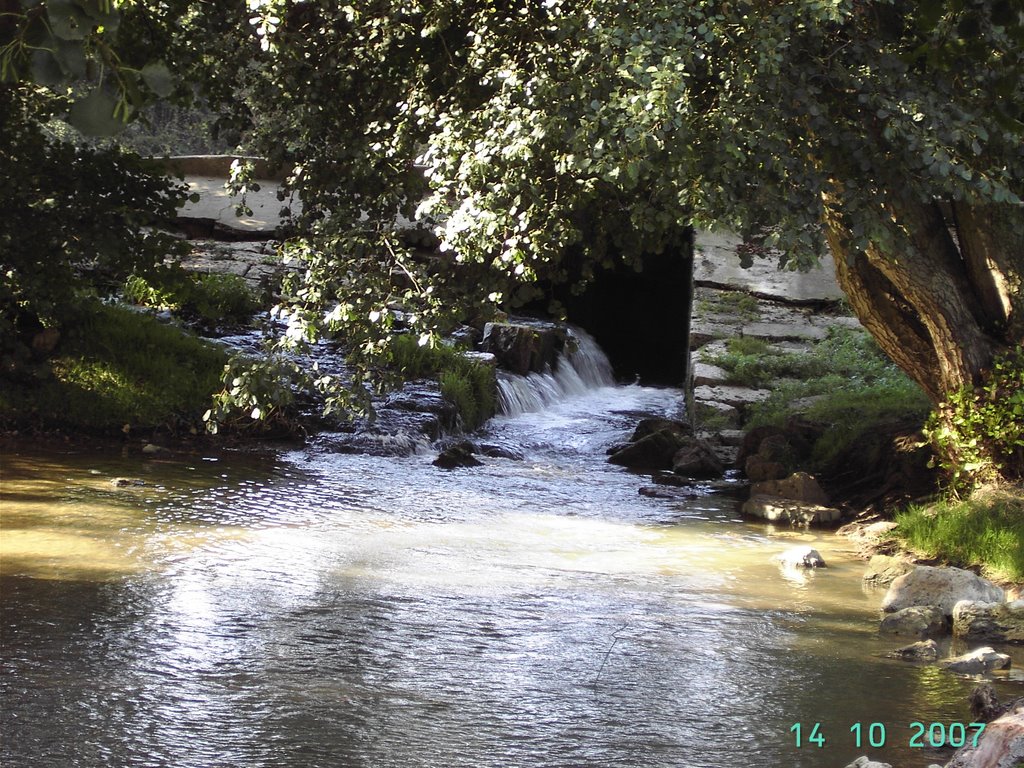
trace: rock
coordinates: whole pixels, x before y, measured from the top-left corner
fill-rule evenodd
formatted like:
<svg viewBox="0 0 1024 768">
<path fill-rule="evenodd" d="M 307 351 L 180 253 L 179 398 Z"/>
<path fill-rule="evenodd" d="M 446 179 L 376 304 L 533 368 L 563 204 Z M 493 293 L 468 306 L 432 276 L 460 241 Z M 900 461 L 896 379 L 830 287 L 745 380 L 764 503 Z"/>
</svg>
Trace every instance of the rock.
<svg viewBox="0 0 1024 768">
<path fill-rule="evenodd" d="M 671 471 L 662 470 L 654 473 L 651 479 L 654 484 L 677 487 L 689 487 L 693 484 L 691 479 L 678 475 Z"/>
<path fill-rule="evenodd" d="M 966 747 L 958 751 L 946 768 L 1018 768 L 1024 761 L 1024 708 L 1018 708 L 988 724 L 976 747 Z"/>
<path fill-rule="evenodd" d="M 781 463 L 768 460 L 758 454 L 747 459 L 744 466 L 745 473 L 750 480 L 754 482 L 761 482 L 779 479 L 785 476 L 787 472 L 786 467 Z"/>
<path fill-rule="evenodd" d="M 873 586 L 883 586 L 888 585 L 898 577 L 910 572 L 915 568 L 913 564 L 901 557 L 875 554 L 871 558 L 862 579 L 864 583 Z M 894 526 L 887 524 L 889 529 Z"/>
<path fill-rule="evenodd" d="M 703 385 L 694 388 L 694 399 L 701 401 L 714 401 L 731 405 L 741 410 L 746 407 L 764 401 L 770 395 L 770 391 L 743 387 L 722 385 L 712 387 L 712 386 Z"/>
<path fill-rule="evenodd" d="M 692 487 L 677 487 L 661 485 L 643 486 L 638 489 L 638 494 L 652 498 L 673 500 L 686 499 L 691 499 L 695 496 L 703 495 L 702 492 Z"/>
<path fill-rule="evenodd" d="M 955 604 L 962 600 L 975 600 L 985 602 L 1002 602 L 1004 598 L 1003 589 L 969 571 L 956 568 L 918 566 L 913 571 L 894 579 L 882 603 L 881 610 L 891 613 L 914 605 L 937 605 L 947 617 L 952 615 Z"/>
<path fill-rule="evenodd" d="M 568 333 L 565 329 L 553 324 L 507 323 L 491 323 L 485 325 L 480 350 L 493 354 L 501 368 L 523 376 L 531 372 L 541 372 L 554 365 L 559 354 L 565 349 Z"/>
<path fill-rule="evenodd" d="M 742 444 L 746 434 L 742 430 L 730 429 L 723 429 L 716 432 L 717 438 L 723 445 L 739 448 Z"/>
<path fill-rule="evenodd" d="M 1008 603 L 986 602 L 963 600 L 955 604 L 953 611 L 953 634 L 966 640 L 1002 643 L 1024 643 L 1024 599 Z"/>
<path fill-rule="evenodd" d="M 693 430 L 691 426 L 687 423 L 676 420 L 658 417 L 643 418 L 638 424 L 629 442 L 636 442 L 648 436 L 664 430 L 680 435 L 691 435 Z"/>
<path fill-rule="evenodd" d="M 1005 669 L 1011 667 L 1011 660 L 1008 655 L 999 653 L 990 647 L 983 647 L 957 657 L 940 662 L 940 666 L 951 671 L 964 674 L 980 674 L 999 669 Z"/>
<path fill-rule="evenodd" d="M 739 410 L 734 406 L 715 401 L 695 401 L 694 409 L 698 423 L 708 420 L 725 424 L 731 427 L 738 427 L 741 421 Z"/>
<path fill-rule="evenodd" d="M 828 566 L 818 551 L 808 545 L 791 548 L 777 555 L 775 559 L 782 565 L 786 567 L 803 568 L 824 568 Z"/>
<path fill-rule="evenodd" d="M 887 634 L 907 635 L 923 638 L 944 635 L 949 627 L 946 618 L 941 609 L 935 606 L 911 606 L 886 615 L 881 619 L 880 632 Z"/>
<path fill-rule="evenodd" d="M 814 477 L 804 472 L 797 472 L 783 479 L 761 481 L 754 484 L 751 491 L 752 495 L 764 495 L 781 497 L 807 503 L 828 506 L 829 498 Z"/>
<path fill-rule="evenodd" d="M 865 756 L 861 756 L 844 768 L 892 768 L 891 764 L 874 761 Z"/>
<path fill-rule="evenodd" d="M 690 438 L 671 429 L 663 429 L 647 435 L 634 442 L 629 443 L 614 452 L 607 460 L 611 463 L 632 468 L 652 471 L 672 468 L 673 458 L 684 445 L 684 441 Z"/>
<path fill-rule="evenodd" d="M 145 482 L 139 479 L 120 477 L 115 477 L 110 480 L 110 484 L 115 487 L 145 486 Z"/>
<path fill-rule="evenodd" d="M 769 341 L 822 341 L 828 336 L 826 328 L 814 326 L 810 324 L 757 322 L 745 325 L 742 330 L 743 335 L 763 339 Z"/>
<path fill-rule="evenodd" d="M 823 525 L 838 522 L 841 517 L 841 513 L 838 509 L 770 496 L 753 496 L 743 504 L 741 511 L 744 515 L 761 518 L 774 522 L 779 521 L 805 525 Z"/>
<path fill-rule="evenodd" d="M 745 439 L 739 453 L 738 460 L 742 465 L 748 477 L 755 482 L 761 482 L 781 479 L 789 474 L 787 468 L 798 462 L 802 451 L 793 444 L 792 436 L 774 427 L 753 429 Z M 756 443 L 756 452 L 752 449 Z"/>
<path fill-rule="evenodd" d="M 704 440 L 694 437 L 686 437 L 682 445 L 672 457 L 672 471 L 679 475 L 692 478 L 710 478 L 721 477 L 725 471 L 725 467 L 711 446 Z"/>
<path fill-rule="evenodd" d="M 724 384 L 728 377 L 728 373 L 723 369 L 717 366 L 701 362 L 697 362 L 693 364 L 692 381 L 693 386 L 713 386 Z"/>
<path fill-rule="evenodd" d="M 482 466 L 482 462 L 477 459 L 473 454 L 472 446 L 467 440 L 450 446 L 442 450 L 432 464 L 443 469 L 452 469 L 462 467 L 471 467 Z"/>
<path fill-rule="evenodd" d="M 481 443 L 478 447 L 478 452 L 483 455 L 490 458 L 502 458 L 517 461 L 523 461 L 526 455 L 517 447 L 510 445 L 495 443 Z"/>
<path fill-rule="evenodd" d="M 150 443 L 148 443 L 142 447 L 142 453 L 151 455 L 160 453 L 165 451 L 166 449 L 160 446 Z"/>
<path fill-rule="evenodd" d="M 931 639 L 927 639 L 905 646 L 896 649 L 886 654 L 886 657 L 900 659 L 910 661 L 933 661 L 937 659 L 939 652 L 937 643 Z"/>
<path fill-rule="evenodd" d="M 975 722 L 990 722 L 1002 716 L 1019 708 L 1024 708 L 1024 697 L 1004 702 L 1000 702 L 992 685 L 987 682 L 983 682 L 974 689 L 969 698 L 971 715 Z"/>
<path fill-rule="evenodd" d="M 745 462 L 749 457 L 759 453 L 761 445 L 768 437 L 781 436 L 785 438 L 785 430 L 779 427 L 771 425 L 766 425 L 753 428 L 746 433 L 740 447 L 739 462 Z"/>
</svg>

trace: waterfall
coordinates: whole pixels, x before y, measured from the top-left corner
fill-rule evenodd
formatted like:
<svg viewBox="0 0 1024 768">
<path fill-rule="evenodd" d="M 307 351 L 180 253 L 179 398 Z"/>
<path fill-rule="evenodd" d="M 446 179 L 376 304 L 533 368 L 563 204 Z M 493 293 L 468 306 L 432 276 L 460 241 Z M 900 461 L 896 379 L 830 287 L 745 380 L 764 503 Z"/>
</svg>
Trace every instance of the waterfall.
<svg viewBox="0 0 1024 768">
<path fill-rule="evenodd" d="M 593 338 L 581 329 L 570 328 L 570 350 L 557 359 L 553 369 L 522 376 L 499 371 L 497 386 L 499 412 L 503 415 L 512 416 L 527 412 L 538 411 L 568 397 L 581 395 L 591 390 L 614 384 L 612 367 L 607 357 Z"/>
</svg>

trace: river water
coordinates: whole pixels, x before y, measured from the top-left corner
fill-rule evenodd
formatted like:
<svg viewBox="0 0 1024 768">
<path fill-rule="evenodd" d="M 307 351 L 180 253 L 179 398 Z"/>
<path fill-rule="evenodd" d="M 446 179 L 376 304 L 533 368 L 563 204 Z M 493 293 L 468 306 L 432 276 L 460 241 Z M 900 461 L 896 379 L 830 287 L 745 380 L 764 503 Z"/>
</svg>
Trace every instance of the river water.
<svg viewBox="0 0 1024 768">
<path fill-rule="evenodd" d="M 923 768 L 949 753 L 908 747 L 910 722 L 967 721 L 966 696 L 975 683 L 935 669 L 879 658 L 900 642 L 876 636 L 879 595 L 860 588 L 862 567 L 841 539 L 741 522 L 730 499 L 710 495 L 672 502 L 639 496 L 644 479 L 605 462 L 605 448 L 627 436 L 640 414 L 675 414 L 680 392 L 634 386 L 590 386 L 543 408 L 493 420 L 482 440 L 521 451 L 523 459 L 488 458 L 484 467 L 446 472 L 431 466 L 432 453 L 392 458 L 333 454 L 328 441 L 261 460 L 250 456 L 20 451 L 2 456 L 0 763 L 4 768 L 82 766 L 267 767 L 571 766 L 840 767 L 865 752 L 902 768 Z M 781 570 L 771 557 L 796 543 L 813 543 L 831 567 L 803 576 Z M 886 746 L 855 748 L 851 725 L 884 724 Z M 826 744 L 795 747 L 794 723 L 803 723 L 803 738 L 817 722 Z M 113 487 L 113 476 L 136 477 L 146 485 Z"/>
</svg>

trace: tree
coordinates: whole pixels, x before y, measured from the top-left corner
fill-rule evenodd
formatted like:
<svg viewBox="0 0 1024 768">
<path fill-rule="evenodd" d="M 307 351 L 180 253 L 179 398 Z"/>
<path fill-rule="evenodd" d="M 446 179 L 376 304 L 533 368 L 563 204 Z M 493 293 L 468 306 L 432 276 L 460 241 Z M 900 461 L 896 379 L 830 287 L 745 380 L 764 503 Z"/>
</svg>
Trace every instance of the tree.
<svg viewBox="0 0 1024 768">
<path fill-rule="evenodd" d="M 291 339 L 310 338 L 326 327 L 343 327 L 358 357 L 380 355 L 398 322 L 431 340 L 458 318 L 536 298 L 538 279 L 583 282 L 612 258 L 640 264 L 644 255 L 674 249 L 692 225 L 725 225 L 764 237 L 790 266 L 807 266 L 828 241 L 852 307 L 886 352 L 939 404 L 954 393 L 983 384 L 996 359 L 1021 345 L 1022 195 L 1024 191 L 1024 24 L 1020 0 L 701 0 L 692 3 L 543 0 L 440 0 L 430 3 L 371 0 L 345 5 L 319 0 L 250 0 L 248 20 L 201 3 L 180 3 L 180 24 L 166 32 L 171 71 L 200 80 L 252 123 L 251 149 L 292 169 L 285 188 L 304 205 L 288 249 L 308 266 L 285 309 Z M 421 254 L 402 237 L 395 212 L 419 221 L 438 237 L 443 258 Z M 1021 473 L 1020 451 L 1013 457 L 989 456 L 1007 474 Z"/>
<path fill-rule="evenodd" d="M 290 184 L 303 200 L 310 239 L 303 253 L 312 267 L 296 296 L 295 333 L 324 316 L 349 324 L 388 323 L 388 299 L 416 306 L 421 324 L 444 318 L 455 285 L 460 306 L 469 283 L 496 305 L 531 296 L 537 277 L 583 280 L 613 253 L 629 260 L 673 247 L 690 225 L 726 225 L 764 234 L 794 267 L 811 263 L 826 238 L 836 258 L 838 278 L 859 318 L 887 352 L 938 405 L 953 393 L 982 384 L 995 359 L 1021 345 L 1024 223 L 1020 198 L 1024 191 L 1024 25 L 1021 4 L 1007 0 L 813 0 L 670 3 L 456 0 L 434 3 L 289 3 L 268 1 L 261 4 L 264 58 L 250 92 L 260 148 L 281 162 L 298 164 Z M 411 215 L 416 203 L 418 218 L 431 224 L 454 262 L 417 261 L 401 248 L 393 222 L 396 209 Z M 391 289 L 396 269 L 413 277 L 401 296 Z M 1019 450 L 1012 466 L 1001 456 L 1006 474 L 1021 472 Z M 416 163 L 426 167 L 424 177 L 409 172 Z"/>
</svg>

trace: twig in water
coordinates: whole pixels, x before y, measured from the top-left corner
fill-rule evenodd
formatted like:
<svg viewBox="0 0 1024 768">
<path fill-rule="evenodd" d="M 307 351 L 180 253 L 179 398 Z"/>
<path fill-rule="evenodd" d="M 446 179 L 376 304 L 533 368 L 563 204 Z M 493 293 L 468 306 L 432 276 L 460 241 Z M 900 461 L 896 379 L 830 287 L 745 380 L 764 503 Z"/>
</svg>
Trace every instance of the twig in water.
<svg viewBox="0 0 1024 768">
<path fill-rule="evenodd" d="M 598 683 L 612 651 L 620 638 L 619 633 L 625 630 L 629 627 L 630 621 L 632 617 L 626 621 L 612 634 L 613 641 L 606 651 L 603 658 L 602 663 L 596 676 L 593 683 L 593 687 L 597 687 Z"/>
</svg>

